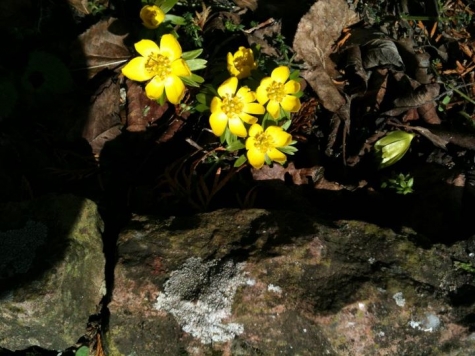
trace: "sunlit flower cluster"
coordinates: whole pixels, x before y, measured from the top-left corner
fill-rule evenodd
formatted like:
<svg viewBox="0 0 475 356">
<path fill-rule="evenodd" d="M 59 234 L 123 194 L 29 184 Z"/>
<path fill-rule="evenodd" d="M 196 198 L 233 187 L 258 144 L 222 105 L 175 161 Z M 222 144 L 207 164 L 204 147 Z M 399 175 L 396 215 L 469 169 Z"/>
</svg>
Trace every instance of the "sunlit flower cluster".
<svg viewBox="0 0 475 356">
<path fill-rule="evenodd" d="M 301 105 L 298 95 L 300 91 L 300 82 L 290 78 L 291 74 L 289 68 L 285 66 L 280 66 L 274 69 L 269 77 L 264 77 L 254 92 L 246 85 L 239 86 L 239 78 L 247 78 L 256 65 L 251 49 L 241 47 L 234 55 L 228 54 L 227 68 L 232 76 L 221 84 L 217 90 L 218 96 L 213 97 L 210 107 L 211 114 L 209 119 L 212 132 L 217 136 L 226 136 L 228 143 L 233 143 L 226 134 L 226 130 L 239 138 L 246 138 L 245 145 L 247 152 L 247 159 L 254 168 L 259 169 L 266 163 L 276 162 L 282 164 L 286 163 L 286 156 L 283 150 L 290 154 L 297 149 L 288 147 L 294 143 L 291 135 L 285 131 L 279 121 L 290 116 L 290 112 L 297 112 Z"/>
<path fill-rule="evenodd" d="M 271 71 L 263 68 L 260 58 L 253 49 L 240 46 L 236 52 L 227 54 L 226 65 L 229 77 L 206 94 L 206 91 L 197 96 L 196 110 L 201 111 L 210 110 L 209 125 L 214 135 L 220 138 L 221 143 L 226 145 L 227 152 L 238 152 L 241 148 L 247 151 L 235 161 L 235 166 L 241 165 L 247 160 L 252 167 L 259 169 L 265 164 L 277 163 L 284 164 L 287 159 L 287 154 L 292 154 L 297 150 L 293 145 L 292 135 L 286 132 L 291 123 L 291 113 L 298 112 L 301 106 L 300 100 L 301 90 L 297 72 L 291 72 L 287 66 L 279 66 Z M 131 59 L 122 69 L 122 74 L 132 80 L 145 83 L 145 96 L 162 104 L 166 101 L 184 107 L 182 101 L 187 91 L 186 86 L 198 87 L 205 80 L 191 71 L 206 68 L 206 60 L 196 58 L 202 53 L 202 49 L 183 52 L 175 31 L 170 24 L 183 25 L 184 18 L 166 14 L 177 1 L 169 0 L 159 5 L 144 5 L 139 13 L 143 26 L 155 33 L 151 38 L 141 40 L 134 45 L 139 56 Z"/>
</svg>

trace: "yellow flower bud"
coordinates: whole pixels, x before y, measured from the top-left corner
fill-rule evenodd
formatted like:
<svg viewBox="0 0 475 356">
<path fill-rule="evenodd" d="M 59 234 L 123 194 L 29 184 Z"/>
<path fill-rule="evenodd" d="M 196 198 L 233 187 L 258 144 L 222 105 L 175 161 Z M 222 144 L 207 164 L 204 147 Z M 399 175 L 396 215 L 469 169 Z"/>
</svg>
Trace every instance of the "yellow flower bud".
<svg viewBox="0 0 475 356">
<path fill-rule="evenodd" d="M 412 133 L 408 133 L 404 131 L 392 131 L 384 137 L 377 141 L 374 146 L 375 151 L 377 155 L 380 160 L 379 167 L 381 169 L 389 166 L 395 163 L 401 159 L 410 147 L 411 142 L 415 135 Z"/>
<path fill-rule="evenodd" d="M 256 69 L 257 65 L 255 61 L 252 49 L 247 48 L 241 46 L 238 51 L 233 54 L 228 53 L 227 58 L 227 69 L 231 76 L 234 76 L 240 79 L 246 78 L 250 76 L 252 70 Z"/>
<path fill-rule="evenodd" d="M 141 9 L 140 14 L 140 18 L 142 19 L 143 23 L 144 26 L 150 29 L 156 29 L 163 22 L 165 18 L 165 14 L 164 13 L 158 6 L 154 5 L 146 5 Z"/>
</svg>

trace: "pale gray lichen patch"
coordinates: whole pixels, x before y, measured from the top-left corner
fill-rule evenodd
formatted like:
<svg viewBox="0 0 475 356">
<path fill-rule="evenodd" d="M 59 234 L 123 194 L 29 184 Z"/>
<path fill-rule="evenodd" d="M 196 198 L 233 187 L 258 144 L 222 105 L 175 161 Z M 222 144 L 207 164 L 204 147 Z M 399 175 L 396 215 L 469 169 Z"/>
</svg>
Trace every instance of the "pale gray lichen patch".
<svg viewBox="0 0 475 356">
<path fill-rule="evenodd" d="M 48 231 L 47 227 L 40 222 L 28 221 L 23 228 L 0 232 L 0 244 L 2 247 L 0 250 L 0 279 L 12 277 L 13 275 L 26 273 L 31 267 L 35 258 L 37 248 L 45 243 Z"/>
<path fill-rule="evenodd" d="M 242 272 L 245 263 L 236 264 L 232 261 L 221 262 L 216 260 L 205 262 L 200 258 L 190 258 L 177 270 L 172 272 L 169 279 L 164 286 L 164 292 L 158 296 L 154 307 L 159 310 L 164 310 L 172 314 L 185 332 L 189 333 L 194 337 L 200 339 L 203 344 L 208 344 L 212 342 L 227 342 L 243 332 L 243 325 L 236 323 L 223 323 L 223 319 L 230 317 L 234 296 L 238 287 L 246 284 L 247 279 Z"/>
</svg>

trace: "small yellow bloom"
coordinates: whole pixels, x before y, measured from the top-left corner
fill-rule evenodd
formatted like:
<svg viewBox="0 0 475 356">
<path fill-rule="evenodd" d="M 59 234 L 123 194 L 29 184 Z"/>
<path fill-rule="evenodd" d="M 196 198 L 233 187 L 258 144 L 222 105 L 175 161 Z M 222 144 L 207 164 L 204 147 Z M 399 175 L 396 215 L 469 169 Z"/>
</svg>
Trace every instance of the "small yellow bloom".
<svg viewBox="0 0 475 356">
<path fill-rule="evenodd" d="M 165 18 L 165 14 L 164 13 L 158 6 L 154 5 L 147 5 L 143 7 L 142 8 L 140 12 L 140 18 L 142 19 L 143 23 L 144 26 L 150 29 L 156 29 L 163 22 Z"/>
<path fill-rule="evenodd" d="M 287 158 L 285 154 L 276 148 L 288 146 L 292 140 L 292 136 L 288 133 L 278 126 L 270 126 L 264 131 L 262 127 L 258 124 L 253 124 L 249 130 L 249 137 L 246 141 L 247 157 L 250 163 L 254 168 L 259 169 L 264 165 L 266 154 L 271 161 L 275 161 L 281 164 L 285 163 Z"/>
<path fill-rule="evenodd" d="M 252 49 L 247 48 L 240 46 L 238 51 L 233 54 L 229 53 L 227 55 L 227 69 L 231 76 L 234 76 L 240 79 L 246 78 L 250 76 L 252 70 L 256 69 L 257 65 L 255 61 Z"/>
<path fill-rule="evenodd" d="M 235 77 L 231 77 L 221 84 L 217 91 L 219 96 L 212 99 L 210 108 L 211 112 L 210 119 L 210 125 L 213 132 L 216 136 L 221 136 L 229 123 L 230 132 L 239 137 L 247 137 L 247 131 L 243 122 L 250 124 L 257 122 L 257 118 L 251 115 L 259 115 L 265 113 L 265 108 L 260 104 L 256 102 L 256 95 L 246 85 L 238 89 L 238 79 Z"/>
<path fill-rule="evenodd" d="M 299 98 L 294 95 L 300 91 L 300 83 L 294 80 L 289 80 L 290 72 L 289 68 L 285 66 L 281 66 L 274 69 L 271 74 L 271 77 L 267 77 L 261 80 L 260 86 L 257 88 L 256 93 L 257 99 L 262 105 L 267 104 L 266 108 L 270 115 L 275 119 L 279 118 L 280 110 L 281 106 L 285 111 L 292 112 L 296 112 L 300 109 L 301 105 Z"/>
<path fill-rule="evenodd" d="M 186 77 L 191 75 L 191 71 L 185 61 L 181 58 L 182 54 L 182 50 L 180 44 L 172 34 L 167 34 L 161 37 L 160 47 L 154 42 L 150 40 L 141 40 L 135 44 L 135 49 L 142 56 L 134 58 L 122 69 L 122 73 L 130 79 L 137 81 L 151 81 L 146 85 L 145 90 L 147 97 L 153 100 L 159 99 L 165 90 L 166 98 L 173 104 L 178 104 L 183 98 L 185 94 L 185 86 L 180 77 Z"/>
</svg>

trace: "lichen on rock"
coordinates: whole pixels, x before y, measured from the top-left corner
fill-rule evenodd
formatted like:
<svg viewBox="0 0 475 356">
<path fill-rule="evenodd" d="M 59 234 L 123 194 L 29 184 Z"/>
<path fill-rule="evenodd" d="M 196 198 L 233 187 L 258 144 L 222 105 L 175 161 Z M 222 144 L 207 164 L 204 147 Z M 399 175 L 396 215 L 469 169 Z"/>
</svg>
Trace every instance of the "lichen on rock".
<svg viewBox="0 0 475 356">
<path fill-rule="evenodd" d="M 170 278 L 164 285 L 164 292 L 159 295 L 154 306 L 159 310 L 165 310 L 173 315 L 184 331 L 200 339 L 203 344 L 229 341 L 244 331 L 243 325 L 235 323 L 223 323 L 223 319 L 230 317 L 232 304 L 237 288 L 246 283 L 246 278 L 242 273 L 243 263 L 236 264 L 230 260 L 223 262 L 216 260 L 205 262 L 200 258 L 191 257 L 177 270 L 171 273 Z"/>
</svg>

